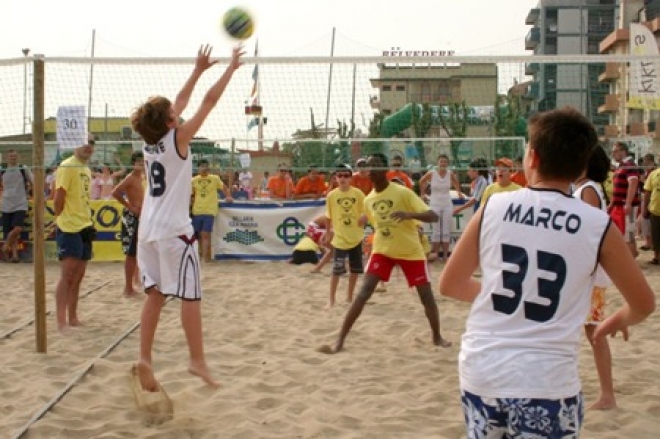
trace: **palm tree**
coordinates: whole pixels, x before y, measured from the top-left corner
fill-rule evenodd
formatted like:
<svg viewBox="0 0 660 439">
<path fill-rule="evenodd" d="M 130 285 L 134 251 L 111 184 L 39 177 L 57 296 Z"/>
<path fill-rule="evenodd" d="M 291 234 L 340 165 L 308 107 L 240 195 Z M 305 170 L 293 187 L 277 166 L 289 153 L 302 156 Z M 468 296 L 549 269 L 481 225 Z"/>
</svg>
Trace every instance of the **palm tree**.
<svg viewBox="0 0 660 439">
<path fill-rule="evenodd" d="M 413 129 L 415 138 L 425 138 L 430 130 L 432 124 L 431 109 L 427 102 L 421 105 L 412 103 L 412 110 L 411 115 L 412 121 L 411 125 Z M 420 162 L 420 166 L 425 169 L 427 165 L 423 141 L 419 140 L 415 140 L 415 146 Z"/>
<path fill-rule="evenodd" d="M 438 107 L 438 120 L 441 127 L 450 139 L 465 138 L 467 134 L 467 126 L 469 109 L 464 100 L 459 103 L 450 103 L 446 108 L 446 114 L 442 111 L 444 107 Z M 458 151 L 463 141 L 459 140 L 450 140 L 450 149 L 453 162 L 457 163 L 459 159 Z"/>
</svg>

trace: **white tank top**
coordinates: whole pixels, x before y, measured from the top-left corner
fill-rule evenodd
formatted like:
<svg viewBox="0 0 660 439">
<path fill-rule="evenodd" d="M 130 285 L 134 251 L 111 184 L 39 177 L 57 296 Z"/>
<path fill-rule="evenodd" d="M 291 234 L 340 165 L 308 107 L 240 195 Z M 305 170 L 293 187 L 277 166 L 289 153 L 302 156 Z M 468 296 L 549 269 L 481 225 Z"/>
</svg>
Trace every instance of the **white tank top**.
<svg viewBox="0 0 660 439">
<path fill-rule="evenodd" d="M 609 215 L 559 191 L 528 188 L 490 198 L 485 207 L 480 228 L 480 263 L 482 274 L 481 290 L 470 309 L 459 357 L 461 388 L 483 397 L 560 399 L 577 395 L 580 390 L 577 361 L 583 325 L 588 314 L 600 246 L 610 223 Z"/>
<path fill-rule="evenodd" d="M 191 193 L 192 164 L 190 151 L 185 158 L 180 156 L 176 147 L 176 129 L 172 129 L 155 145 L 144 145 L 143 149 L 146 175 L 148 183 L 140 218 L 139 239 L 146 242 L 165 239 L 183 235 L 190 236 L 193 232 L 189 212 Z"/>
<path fill-rule="evenodd" d="M 430 186 L 431 190 L 429 204 L 432 207 L 443 206 L 452 203 L 450 192 L 451 186 L 451 178 L 452 174 L 450 170 L 447 170 L 445 177 L 440 176 L 437 171 L 433 171 Z"/>
<path fill-rule="evenodd" d="M 607 206 L 601 185 L 598 184 L 591 180 L 589 180 L 579 187 L 573 192 L 573 196 L 578 199 L 582 200 L 582 193 L 585 188 L 590 187 L 594 189 L 599 198 L 600 204 L 600 208 L 603 212 L 607 212 Z M 599 265 L 596 272 L 595 286 L 606 288 L 611 285 L 611 281 L 605 272 L 603 268 Z"/>
</svg>

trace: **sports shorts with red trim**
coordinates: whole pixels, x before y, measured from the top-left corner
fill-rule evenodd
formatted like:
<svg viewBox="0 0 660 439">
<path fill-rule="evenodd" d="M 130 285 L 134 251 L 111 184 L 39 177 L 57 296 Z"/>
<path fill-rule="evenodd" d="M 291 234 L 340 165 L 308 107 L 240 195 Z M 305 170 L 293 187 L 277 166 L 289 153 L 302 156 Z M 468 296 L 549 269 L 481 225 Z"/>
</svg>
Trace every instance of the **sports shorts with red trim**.
<svg viewBox="0 0 660 439">
<path fill-rule="evenodd" d="M 634 205 L 631 209 L 630 213 L 626 215 L 624 205 L 615 205 L 611 208 L 610 215 L 612 221 L 618 228 L 621 232 L 626 242 L 635 242 L 635 223 L 638 207 Z"/>
<path fill-rule="evenodd" d="M 414 287 L 430 283 L 430 276 L 426 259 L 418 260 L 408 260 L 391 258 L 382 254 L 374 253 L 369 258 L 366 269 L 366 273 L 371 273 L 377 276 L 384 282 L 388 282 L 390 278 L 392 270 L 396 265 L 400 266 L 407 280 L 409 287 Z"/>
</svg>

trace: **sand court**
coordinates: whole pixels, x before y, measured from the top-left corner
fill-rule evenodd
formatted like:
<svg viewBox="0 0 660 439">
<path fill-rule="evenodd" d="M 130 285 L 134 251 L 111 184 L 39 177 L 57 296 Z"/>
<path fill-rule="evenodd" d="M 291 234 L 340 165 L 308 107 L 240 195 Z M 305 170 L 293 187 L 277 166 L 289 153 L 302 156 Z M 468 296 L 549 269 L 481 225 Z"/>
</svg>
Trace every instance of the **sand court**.
<svg viewBox="0 0 660 439">
<path fill-rule="evenodd" d="M 465 434 L 457 380 L 457 357 L 468 305 L 438 297 L 443 333 L 454 345 L 447 349 L 435 349 L 418 295 L 410 293 L 403 277 L 393 276 L 386 293 L 376 293 L 346 340 L 345 351 L 332 356 L 317 352 L 316 347 L 333 344 L 347 307 L 343 302 L 344 278 L 339 285 L 337 306 L 325 313 L 329 283 L 329 266 L 322 275 L 309 275 L 310 266 L 293 266 L 283 263 L 222 262 L 203 265 L 202 282 L 205 297 L 203 312 L 207 361 L 221 387 L 215 391 L 187 372 L 188 352 L 180 322 L 178 301 L 171 301 L 164 307 L 154 346 L 154 372 L 171 400 L 173 416 L 155 422 L 136 407 L 130 370 L 137 357 L 139 330 L 134 330 L 119 341 L 139 320 L 142 300 L 122 298 L 123 268 L 121 263 L 90 263 L 81 291 L 82 298 L 78 308 L 85 325 L 65 337 L 56 332 L 53 315 L 48 316 L 48 355 L 34 353 L 34 325 L 14 330 L 33 318 L 32 268 L 29 264 L 0 265 L 4 305 L 0 314 L 0 335 L 15 331 L 0 341 L 0 434 L 12 438 L 77 375 L 94 360 L 93 366 L 61 399 L 26 431 L 25 438 L 185 438 L 463 438 Z M 660 430 L 660 319 L 657 313 L 646 322 L 631 329 L 631 341 L 612 340 L 614 376 L 619 409 L 607 412 L 587 411 L 582 438 L 655 438 Z M 583 341 L 580 368 L 586 404 L 597 398 L 598 383 L 589 346 Z M 47 264 L 47 309 L 54 309 L 53 290 L 59 274 L 58 264 Z M 642 266 L 656 292 L 660 287 L 660 269 Z M 612 286 L 609 291 L 610 309 L 621 303 Z M 430 269 L 436 280 L 443 264 L 435 263 Z"/>
</svg>

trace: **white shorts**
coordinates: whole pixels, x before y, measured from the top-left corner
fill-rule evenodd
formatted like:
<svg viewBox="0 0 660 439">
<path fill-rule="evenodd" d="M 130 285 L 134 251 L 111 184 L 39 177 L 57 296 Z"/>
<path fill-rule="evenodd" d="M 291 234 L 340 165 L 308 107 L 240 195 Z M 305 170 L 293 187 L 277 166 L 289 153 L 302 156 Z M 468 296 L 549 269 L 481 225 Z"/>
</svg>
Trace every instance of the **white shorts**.
<svg viewBox="0 0 660 439">
<path fill-rule="evenodd" d="M 183 236 L 150 242 L 138 241 L 137 261 L 145 290 L 155 286 L 164 296 L 173 296 L 185 300 L 201 300 L 200 266 L 198 255 L 198 244 L 193 234 L 190 238 Z"/>
</svg>

